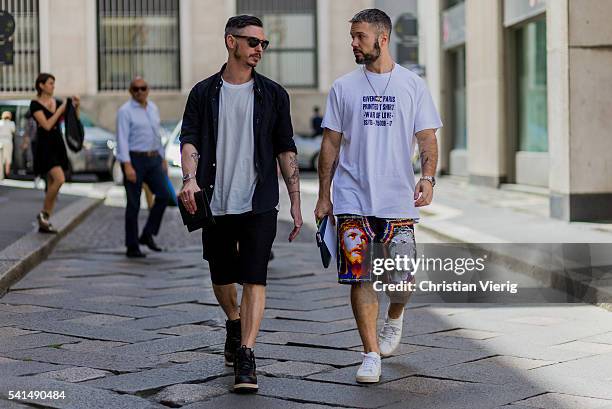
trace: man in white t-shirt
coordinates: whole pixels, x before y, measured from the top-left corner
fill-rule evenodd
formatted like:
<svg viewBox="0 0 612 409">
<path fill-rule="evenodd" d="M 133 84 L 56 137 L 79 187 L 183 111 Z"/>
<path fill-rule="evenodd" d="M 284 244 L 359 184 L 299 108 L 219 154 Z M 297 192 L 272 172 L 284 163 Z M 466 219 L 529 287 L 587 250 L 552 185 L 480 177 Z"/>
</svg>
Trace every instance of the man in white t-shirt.
<svg viewBox="0 0 612 409">
<path fill-rule="evenodd" d="M 326 216 L 337 217 L 338 247 L 338 282 L 351 284 L 351 303 L 364 348 L 364 360 L 357 373 L 357 382 L 374 383 L 379 381 L 381 370 L 381 356 L 388 356 L 398 347 L 401 336 L 404 308 L 411 291 L 385 291 L 391 300 L 384 325 L 377 338 L 378 289 L 383 288 L 380 284 L 414 282 L 414 272 L 407 269 L 390 270 L 383 273 L 373 268 L 380 258 L 394 258 L 398 255 L 416 258 L 414 226 L 419 216 L 417 208 L 431 203 L 437 162 L 437 143 L 435 131 L 443 125 L 425 83 L 419 76 L 393 62 L 389 52 L 389 43 L 392 26 L 390 18 L 380 9 L 367 9 L 356 14 L 350 21 L 353 52 L 359 67 L 335 81 L 329 94 L 323 125 L 324 131 L 319 162 L 319 197 L 315 212 L 317 221 Z M 418 142 L 423 176 L 416 184 L 411 161 L 416 142 Z M 332 178 L 334 183 L 332 204 L 330 193 Z"/>
</svg>

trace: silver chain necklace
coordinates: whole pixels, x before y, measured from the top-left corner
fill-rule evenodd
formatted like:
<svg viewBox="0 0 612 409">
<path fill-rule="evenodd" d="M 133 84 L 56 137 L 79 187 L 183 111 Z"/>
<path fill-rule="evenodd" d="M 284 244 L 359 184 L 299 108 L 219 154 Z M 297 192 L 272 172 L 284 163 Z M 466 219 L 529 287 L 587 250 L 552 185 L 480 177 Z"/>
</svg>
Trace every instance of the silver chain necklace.
<svg viewBox="0 0 612 409">
<path fill-rule="evenodd" d="M 372 84 L 367 74 L 365 66 L 364 66 L 363 70 L 364 76 L 365 74 L 366 79 L 375 95 L 375 98 L 377 102 L 382 102 L 383 96 L 385 95 L 390 82 L 391 78 L 395 65 L 395 62 L 389 74 L 389 76 L 386 85 L 381 95 L 379 96 Z"/>
</svg>

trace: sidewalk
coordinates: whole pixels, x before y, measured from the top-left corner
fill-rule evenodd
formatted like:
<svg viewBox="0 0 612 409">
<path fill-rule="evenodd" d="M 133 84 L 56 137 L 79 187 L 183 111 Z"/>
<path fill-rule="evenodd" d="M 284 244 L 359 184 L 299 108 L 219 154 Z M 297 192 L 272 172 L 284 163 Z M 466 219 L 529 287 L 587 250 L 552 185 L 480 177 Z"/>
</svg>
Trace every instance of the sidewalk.
<svg viewBox="0 0 612 409">
<path fill-rule="evenodd" d="M 435 189 L 433 203 L 422 211 L 423 226 L 454 241 L 479 243 L 612 243 L 612 224 L 585 223 L 579 222 L 566 222 L 549 217 L 549 200 L 547 195 L 529 193 L 506 189 L 496 189 L 471 185 L 460 179 L 441 177 Z"/>
<path fill-rule="evenodd" d="M 0 229 L 0 250 L 5 248 L 26 234 L 35 230 L 36 216 L 41 210 L 44 198 L 44 191 L 28 188 L 13 187 L 4 185 L 0 185 Z M 57 203 L 56 212 L 60 211 L 67 206 L 75 202 L 80 197 L 69 195 L 61 195 Z"/>
<path fill-rule="evenodd" d="M 508 188 L 497 189 L 471 185 L 461 179 L 441 176 L 437 181 L 432 204 L 421 209 L 421 222 L 419 227 L 427 230 L 444 242 L 490 243 L 612 243 L 612 224 L 569 222 L 553 219 L 548 216 L 549 201 L 547 196 L 543 194 L 522 192 Z M 305 223 L 312 227 L 315 225 L 313 213 L 318 193 L 318 182 L 316 174 L 304 171 L 301 178 L 302 209 Z M 284 189 L 281 186 L 281 207 L 290 207 Z"/>
<path fill-rule="evenodd" d="M 548 199 L 547 195 L 510 190 L 510 186 L 500 189 L 495 189 L 471 185 L 460 179 L 442 176 L 436 185 L 433 203 L 420 210 L 421 218 L 416 231 L 416 243 L 465 243 L 465 249 L 483 249 L 496 257 L 504 259 L 516 269 L 530 275 L 550 287 L 560 289 L 584 301 L 612 308 L 612 224 L 582 223 L 571 223 L 550 218 L 548 214 Z M 305 223 L 312 228 L 316 228 L 313 214 L 318 192 L 318 182 L 315 174 L 304 173 L 301 180 L 302 208 Z M 290 208 L 287 199 L 281 193 L 281 208 Z M 286 222 L 291 220 L 285 215 Z"/>
<path fill-rule="evenodd" d="M 59 241 L 64 236 L 76 226 L 97 206 L 102 202 L 98 186 L 95 187 L 95 194 L 83 197 L 67 193 L 61 193 L 51 220 L 59 233 L 55 235 L 39 234 L 35 222 L 35 216 L 40 210 L 44 196 L 44 192 L 33 188 L 33 184 L 28 182 L 9 180 L 3 180 L 0 185 L 0 253 L 0 295 L 4 293 L 9 287 L 48 256 Z M 82 193 L 83 187 L 71 187 L 69 184 L 65 190 Z"/>
<path fill-rule="evenodd" d="M 612 305 L 612 224 L 568 222 L 548 217 L 549 200 L 547 195 L 510 190 L 511 186 L 500 189 L 474 186 L 455 178 L 441 178 L 435 192 L 434 203 L 423 210 L 421 228 L 445 242 L 471 243 L 475 248 L 482 248 L 501 258 L 505 258 L 517 269 L 521 270 L 554 288 L 560 289 L 579 299 L 611 309 Z"/>
<path fill-rule="evenodd" d="M 0 407 L 30 407 L 7 401 L 9 390 L 64 390 L 66 399 L 27 401 L 55 408 L 92 408 L 115 409 L 181 407 L 190 409 L 209 408 L 386 408 L 417 409 L 506 408 L 612 408 L 612 315 L 601 308 L 582 304 L 446 304 L 429 302 L 425 296 L 415 295 L 407 309 L 401 346 L 396 356 L 384 359 L 382 382 L 374 386 L 358 386 L 353 379 L 361 361 L 360 342 L 349 305 L 348 287 L 336 284 L 334 271 L 321 269 L 311 229 L 306 227 L 297 243 L 286 243 L 291 225 L 281 221 L 269 273 L 268 300 L 257 347 L 260 393 L 254 397 L 231 394 L 232 370 L 223 366 L 224 319 L 212 292 L 207 265 L 202 261 L 199 233 L 188 234 L 180 224 L 177 210 L 169 208 L 158 241 L 169 251 L 134 262 L 123 257 L 123 208 L 100 206 L 56 247 L 54 254 L 25 277 L 0 302 Z"/>
</svg>

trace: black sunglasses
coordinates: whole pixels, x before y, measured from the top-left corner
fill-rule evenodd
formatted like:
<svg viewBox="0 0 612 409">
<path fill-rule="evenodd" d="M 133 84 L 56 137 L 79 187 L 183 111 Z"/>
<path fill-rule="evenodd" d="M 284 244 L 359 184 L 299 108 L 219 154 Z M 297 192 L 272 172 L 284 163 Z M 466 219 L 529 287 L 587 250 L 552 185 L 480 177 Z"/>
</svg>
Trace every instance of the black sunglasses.
<svg viewBox="0 0 612 409">
<path fill-rule="evenodd" d="M 148 88 L 148 86 L 143 86 L 139 87 L 135 86 L 131 88 L 133 92 L 146 92 Z"/>
<path fill-rule="evenodd" d="M 261 40 L 255 37 L 245 36 L 239 35 L 235 35 L 231 35 L 238 38 L 245 38 L 247 39 L 247 43 L 251 48 L 255 48 L 259 45 L 261 44 L 263 50 L 267 49 L 269 45 L 269 41 L 267 40 Z"/>
</svg>

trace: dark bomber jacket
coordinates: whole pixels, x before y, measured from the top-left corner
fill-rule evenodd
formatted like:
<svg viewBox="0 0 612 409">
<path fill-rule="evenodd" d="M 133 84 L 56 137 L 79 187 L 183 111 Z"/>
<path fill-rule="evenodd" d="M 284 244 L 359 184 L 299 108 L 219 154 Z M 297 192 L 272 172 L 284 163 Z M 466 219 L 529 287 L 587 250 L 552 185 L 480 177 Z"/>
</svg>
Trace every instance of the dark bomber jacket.
<svg viewBox="0 0 612 409">
<path fill-rule="evenodd" d="M 275 208 L 279 201 L 279 190 L 277 174 L 276 158 L 279 153 L 290 151 L 298 153 L 293 138 L 293 131 L 290 114 L 290 103 L 288 94 L 282 86 L 253 70 L 254 90 L 253 126 L 254 130 L 254 162 L 257 175 L 257 183 L 252 201 L 253 213 L 261 213 Z M 197 168 L 196 179 L 199 187 L 204 189 L 209 199 L 212 199 L 216 172 L 216 145 L 218 134 L 219 98 L 222 81 L 221 75 L 227 65 L 223 65 L 220 72 L 196 84 L 189 94 L 183 117 L 180 139 L 181 148 L 187 143 L 194 145 L 200 155 Z"/>
</svg>

